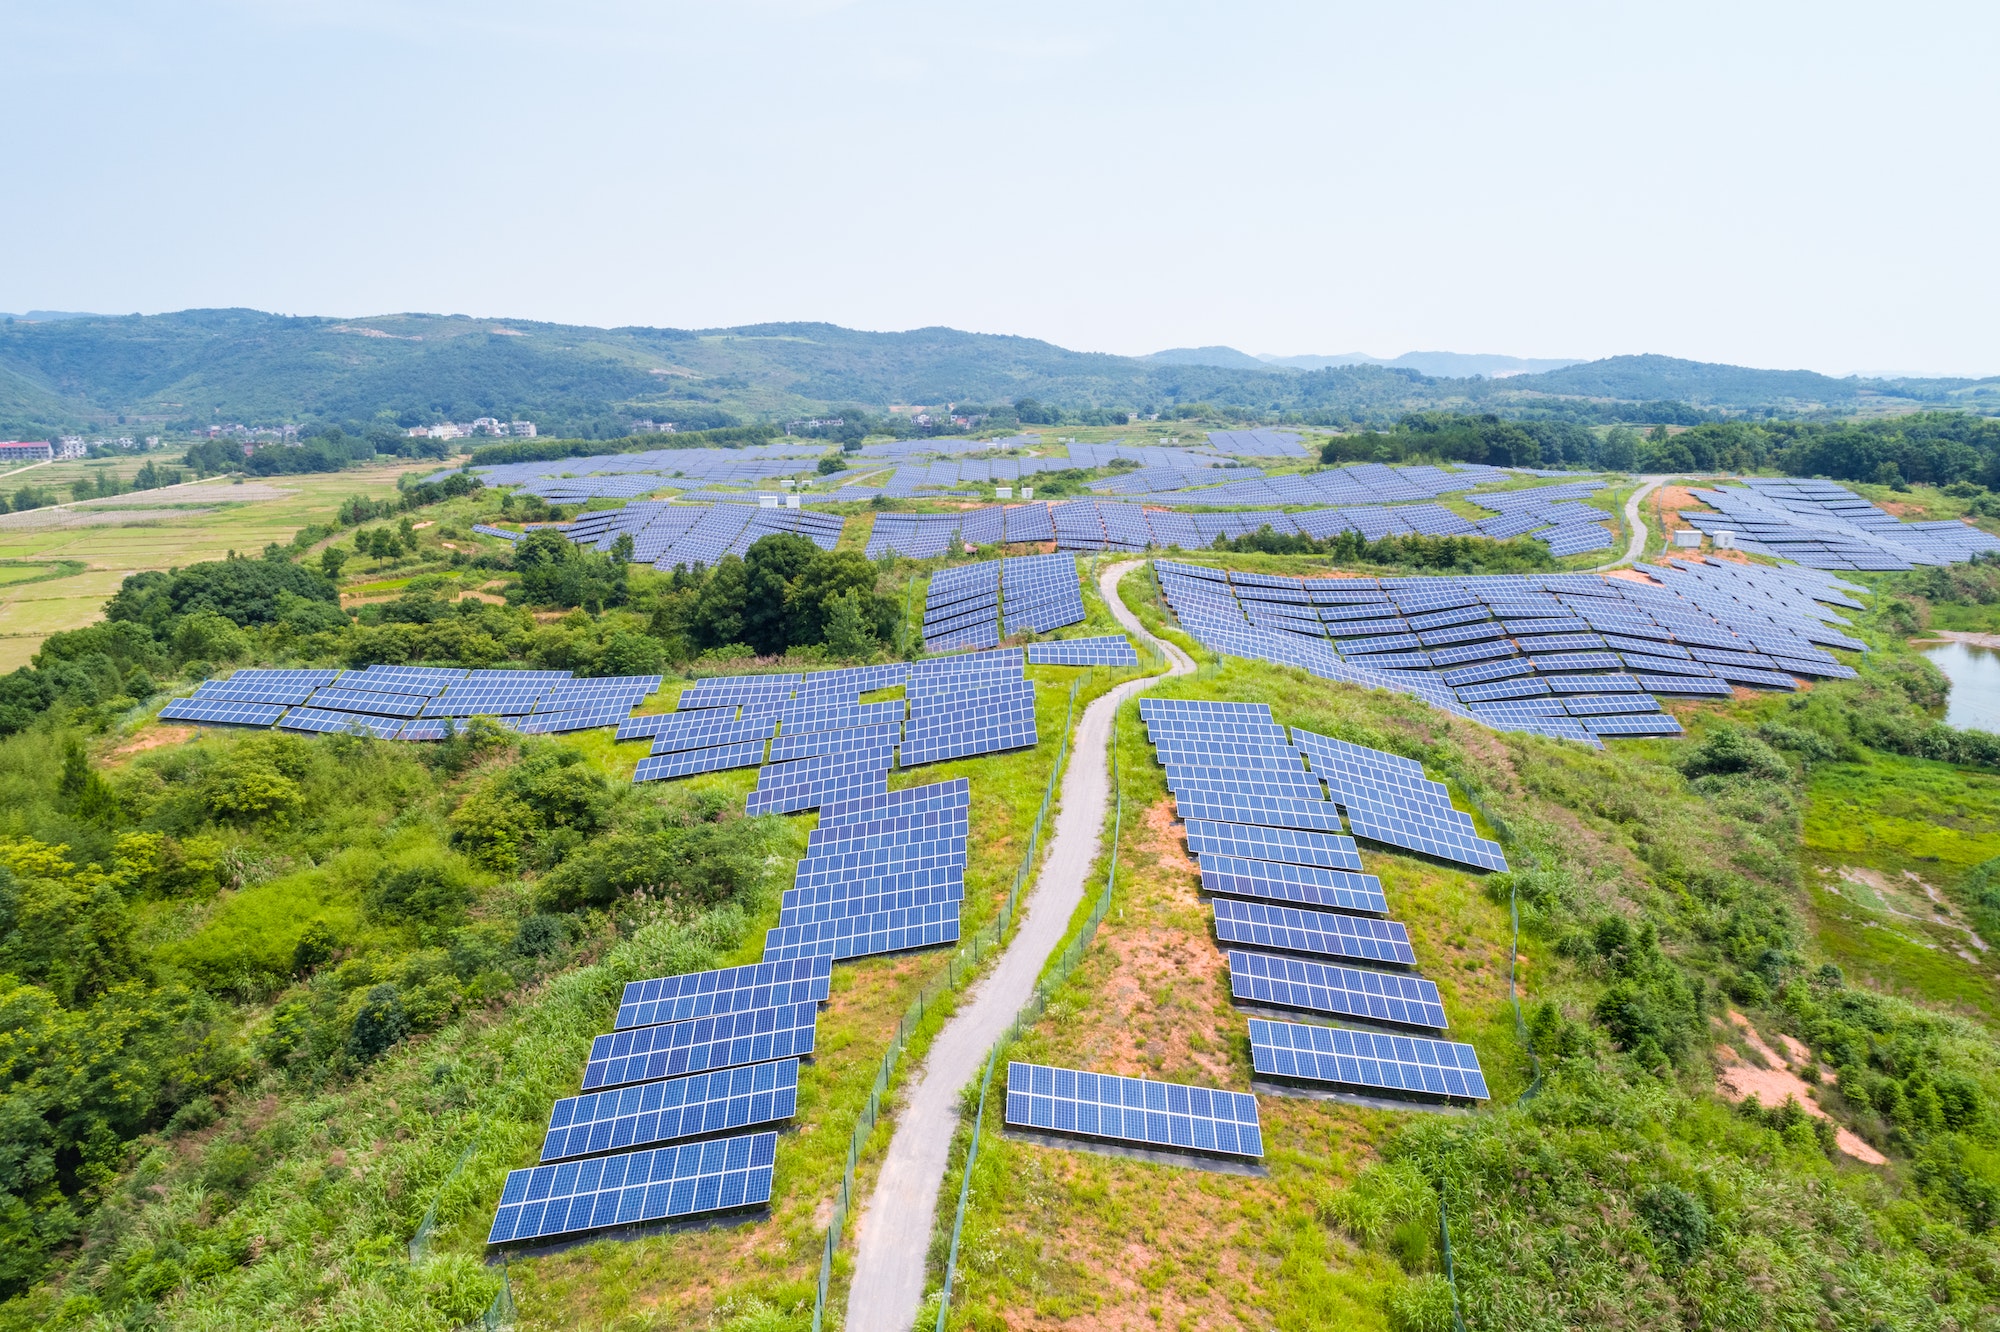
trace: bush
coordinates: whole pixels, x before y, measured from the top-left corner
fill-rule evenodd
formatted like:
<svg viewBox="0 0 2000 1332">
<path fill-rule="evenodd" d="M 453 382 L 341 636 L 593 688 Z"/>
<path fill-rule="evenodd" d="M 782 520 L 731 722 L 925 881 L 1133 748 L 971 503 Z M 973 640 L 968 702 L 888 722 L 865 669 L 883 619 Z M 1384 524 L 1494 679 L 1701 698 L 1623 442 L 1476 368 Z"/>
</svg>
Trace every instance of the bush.
<svg viewBox="0 0 2000 1332">
<path fill-rule="evenodd" d="M 382 983 L 369 989 L 363 1003 L 353 1019 L 346 1050 L 358 1063 L 369 1063 L 410 1032 L 410 1022 L 395 985 Z"/>
<path fill-rule="evenodd" d="M 1720 725 L 1711 730 L 1700 743 L 1685 754 L 1678 765 L 1686 777 L 1745 775 L 1757 780 L 1789 782 L 1794 774 L 1790 764 L 1769 746 L 1749 733 L 1731 725 Z"/>
</svg>

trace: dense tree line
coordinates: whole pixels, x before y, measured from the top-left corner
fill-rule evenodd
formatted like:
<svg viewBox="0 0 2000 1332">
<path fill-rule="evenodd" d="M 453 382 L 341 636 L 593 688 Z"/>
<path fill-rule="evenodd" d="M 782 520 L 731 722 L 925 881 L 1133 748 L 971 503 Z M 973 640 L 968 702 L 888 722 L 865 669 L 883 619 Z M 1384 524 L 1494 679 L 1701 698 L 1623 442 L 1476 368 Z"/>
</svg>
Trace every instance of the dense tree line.
<svg viewBox="0 0 2000 1332">
<path fill-rule="evenodd" d="M 190 446 L 182 462 L 200 475 L 240 472 L 260 476 L 331 472 L 372 461 L 379 456 L 443 459 L 448 453 L 446 441 L 407 437 L 401 432 L 379 426 L 363 434 L 349 435 L 338 426 L 320 426 L 304 431 L 296 444 L 265 442 L 246 447 L 231 439 L 204 440 Z"/>
<path fill-rule="evenodd" d="M 1673 432 L 1658 424 L 1644 434 L 1621 424 L 1599 434 L 1572 421 L 1555 419 L 1502 420 L 1499 416 L 1430 412 L 1406 414 L 1392 429 L 1336 436 L 1322 447 L 1323 462 L 1436 460 L 1522 466 L 1649 472 L 1778 471 L 1787 474 L 1889 484 L 1967 484 L 2000 488 L 2000 421 L 1955 412 L 1934 412 L 1862 422 L 1707 421 Z"/>
</svg>

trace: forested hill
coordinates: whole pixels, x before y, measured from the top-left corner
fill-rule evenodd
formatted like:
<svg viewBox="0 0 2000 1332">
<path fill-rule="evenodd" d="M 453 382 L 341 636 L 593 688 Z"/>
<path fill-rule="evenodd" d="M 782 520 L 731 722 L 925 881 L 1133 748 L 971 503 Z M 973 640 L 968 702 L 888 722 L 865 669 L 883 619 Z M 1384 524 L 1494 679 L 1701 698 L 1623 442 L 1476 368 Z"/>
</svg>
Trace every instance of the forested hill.
<svg viewBox="0 0 2000 1332">
<path fill-rule="evenodd" d="M 546 431 L 574 435 L 624 434 L 632 418 L 670 421 L 685 429 L 806 415 L 850 405 L 878 411 L 894 404 L 1010 406 L 1025 398 L 1060 408 L 1165 411 L 1201 402 L 1242 415 L 1295 415 L 1314 425 L 1388 421 L 1407 411 L 1449 407 L 1591 420 L 1694 421 L 1715 414 L 1844 414 L 1897 403 L 2000 411 L 2000 379 L 1871 381 L 1794 371 L 1765 371 L 1647 356 L 1619 357 L 1499 380 L 1437 378 L 1403 367 L 1356 365 L 1313 369 L 1205 365 L 1071 351 L 1040 340 L 934 328 L 882 334 L 811 323 L 755 325 L 728 329 L 598 328 L 459 316 L 397 315 L 352 319 L 286 317 L 247 310 L 195 310 L 155 316 L 94 316 L 0 322 L 0 434 L 28 435 L 146 423 L 178 429 L 216 422 L 340 421 L 418 423 L 483 416 L 533 419 Z"/>
</svg>

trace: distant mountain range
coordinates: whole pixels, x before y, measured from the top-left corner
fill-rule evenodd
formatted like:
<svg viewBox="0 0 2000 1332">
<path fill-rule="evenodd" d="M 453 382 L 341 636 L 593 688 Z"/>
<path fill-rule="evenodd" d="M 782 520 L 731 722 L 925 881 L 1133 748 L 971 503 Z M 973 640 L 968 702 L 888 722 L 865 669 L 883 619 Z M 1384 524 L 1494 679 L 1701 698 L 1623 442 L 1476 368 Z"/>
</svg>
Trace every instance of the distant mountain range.
<svg viewBox="0 0 2000 1332">
<path fill-rule="evenodd" d="M 1025 397 L 1070 411 L 1092 408 L 1157 412 L 1197 403 L 1318 424 L 1385 422 L 1409 411 L 1437 409 L 1568 415 L 1580 420 L 1700 420 L 1711 414 L 1827 415 L 1952 406 L 2000 414 L 2000 379 L 1837 379 L 1807 371 L 1770 371 L 1645 355 L 1572 363 L 1446 353 L 1412 353 L 1390 360 L 1338 357 L 1257 358 L 1228 348 L 1183 349 L 1139 358 L 1071 351 L 1040 340 L 937 328 L 871 333 L 815 322 L 698 330 L 640 327 L 604 328 L 413 313 L 337 320 L 225 308 L 151 316 L 35 315 L 0 318 L 0 436 L 316 421 L 406 425 L 483 416 L 533 420 L 548 433 L 623 434 L 635 418 L 693 426 L 788 420 L 852 407 L 878 412 L 895 405 L 1010 405 Z"/>
<path fill-rule="evenodd" d="M 1501 355 L 1442 352 L 1411 352 L 1385 359 L 1358 352 L 1333 356 L 1249 354 L 1224 346 L 1162 350 L 1143 359 L 1165 364 L 1201 365 L 1235 369 L 1287 369 L 1305 371 L 1359 365 L 1369 365 L 1413 369 L 1426 376 L 1447 378 L 1500 377 L 1545 372 L 1580 363 L 1580 358 L 1525 358 Z"/>
</svg>

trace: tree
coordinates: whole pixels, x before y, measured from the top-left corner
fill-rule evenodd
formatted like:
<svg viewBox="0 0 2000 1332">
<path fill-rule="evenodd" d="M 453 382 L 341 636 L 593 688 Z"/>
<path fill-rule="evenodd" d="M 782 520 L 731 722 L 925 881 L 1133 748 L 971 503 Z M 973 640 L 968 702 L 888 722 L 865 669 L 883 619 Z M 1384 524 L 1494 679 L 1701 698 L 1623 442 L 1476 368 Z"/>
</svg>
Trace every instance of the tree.
<svg viewBox="0 0 2000 1332">
<path fill-rule="evenodd" d="M 344 550 L 336 546 L 328 546 L 322 550 L 320 558 L 321 572 L 328 581 L 337 582 L 348 557 Z"/>
<path fill-rule="evenodd" d="M 758 539 L 746 554 L 746 595 L 742 623 L 744 639 L 762 656 L 782 653 L 793 640 L 792 633 L 793 581 L 820 552 L 810 540 L 792 533 L 775 533 Z"/>
</svg>

